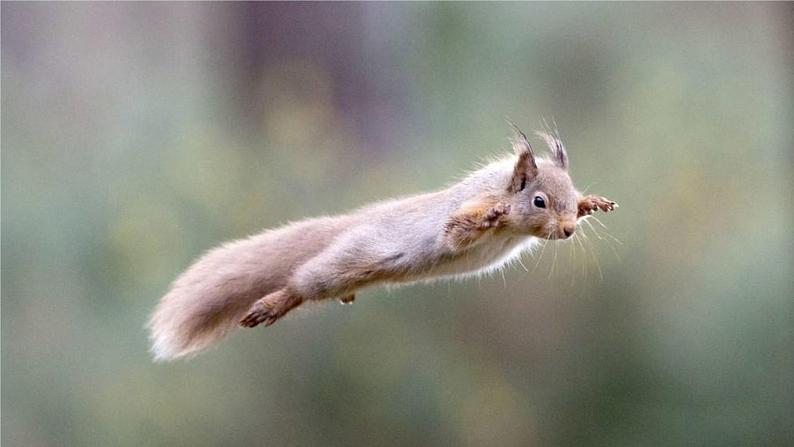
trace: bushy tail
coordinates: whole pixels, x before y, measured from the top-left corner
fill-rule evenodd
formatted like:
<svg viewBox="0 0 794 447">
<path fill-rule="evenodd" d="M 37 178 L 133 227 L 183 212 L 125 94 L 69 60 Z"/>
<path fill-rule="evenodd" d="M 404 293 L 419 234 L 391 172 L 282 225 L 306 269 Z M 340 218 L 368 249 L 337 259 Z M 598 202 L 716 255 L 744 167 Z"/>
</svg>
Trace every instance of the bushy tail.
<svg viewBox="0 0 794 447">
<path fill-rule="evenodd" d="M 268 266 L 267 249 L 261 249 L 261 241 L 254 238 L 234 242 L 212 250 L 197 261 L 174 282 L 171 289 L 162 299 L 152 315 L 148 325 L 152 345 L 151 350 L 156 360 L 170 360 L 190 355 L 206 348 L 226 335 L 233 329 L 255 301 L 271 291 L 278 285 L 278 273 Z"/>
</svg>

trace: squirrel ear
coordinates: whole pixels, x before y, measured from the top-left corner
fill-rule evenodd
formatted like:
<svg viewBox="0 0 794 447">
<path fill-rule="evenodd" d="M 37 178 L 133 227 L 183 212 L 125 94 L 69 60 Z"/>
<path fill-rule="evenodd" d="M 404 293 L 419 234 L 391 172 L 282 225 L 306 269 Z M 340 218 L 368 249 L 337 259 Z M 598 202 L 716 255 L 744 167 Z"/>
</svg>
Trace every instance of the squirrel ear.
<svg viewBox="0 0 794 447">
<path fill-rule="evenodd" d="M 548 132 L 536 132 L 537 135 L 544 139 L 544 140 L 550 149 L 554 163 L 560 168 L 567 171 L 569 165 L 567 152 L 559 136 L 559 134 L 555 129 L 554 133 Z"/>
<path fill-rule="evenodd" d="M 514 151 L 518 157 L 513 169 L 513 173 L 510 185 L 508 189 L 512 192 L 518 192 L 524 189 L 528 180 L 534 177 L 537 173 L 537 166 L 532 148 L 525 134 L 512 122 L 508 121 L 514 131 L 514 135 L 511 141 Z"/>
</svg>

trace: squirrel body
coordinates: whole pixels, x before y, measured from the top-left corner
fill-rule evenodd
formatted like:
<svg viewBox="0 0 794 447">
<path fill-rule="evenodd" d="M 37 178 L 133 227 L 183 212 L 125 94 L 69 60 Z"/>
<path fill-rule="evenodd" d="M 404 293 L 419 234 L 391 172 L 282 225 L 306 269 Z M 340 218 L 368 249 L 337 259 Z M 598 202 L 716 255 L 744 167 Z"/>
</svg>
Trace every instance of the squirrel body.
<svg viewBox="0 0 794 447">
<path fill-rule="evenodd" d="M 447 188 L 439 191 L 375 203 L 341 216 L 311 218 L 228 243 L 209 251 L 177 278 L 154 312 L 149 324 L 155 359 L 171 359 L 198 352 L 223 337 L 237 325 L 252 327 L 262 323 L 270 325 L 303 302 L 335 298 L 344 303 L 352 302 L 356 291 L 374 284 L 414 282 L 452 276 L 465 276 L 498 268 L 536 243 L 539 239 L 565 239 L 573 233 L 577 221 L 598 209 L 609 211 L 618 205 L 600 196 L 582 196 L 574 187 L 568 173 L 568 157 L 557 134 L 540 134 L 551 147 L 552 159 L 536 158 L 525 135 L 515 127 L 514 155 L 488 164 Z"/>
</svg>

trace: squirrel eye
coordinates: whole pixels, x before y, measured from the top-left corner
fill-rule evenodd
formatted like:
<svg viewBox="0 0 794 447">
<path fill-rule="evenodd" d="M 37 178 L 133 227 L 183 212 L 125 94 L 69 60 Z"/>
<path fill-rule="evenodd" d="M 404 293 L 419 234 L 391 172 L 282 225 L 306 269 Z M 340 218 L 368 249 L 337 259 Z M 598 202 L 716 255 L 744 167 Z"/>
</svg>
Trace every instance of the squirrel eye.
<svg viewBox="0 0 794 447">
<path fill-rule="evenodd" d="M 537 207 L 540 208 L 544 208 L 546 207 L 545 200 L 540 196 L 535 196 L 533 200 L 533 204 Z"/>
</svg>

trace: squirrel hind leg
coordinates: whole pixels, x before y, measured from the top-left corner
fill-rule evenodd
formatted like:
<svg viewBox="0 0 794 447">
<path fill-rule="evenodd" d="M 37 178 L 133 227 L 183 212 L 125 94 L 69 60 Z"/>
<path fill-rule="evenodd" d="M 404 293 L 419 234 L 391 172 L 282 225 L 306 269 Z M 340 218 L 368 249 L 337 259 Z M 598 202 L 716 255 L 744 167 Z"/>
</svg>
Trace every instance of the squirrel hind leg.
<svg viewBox="0 0 794 447">
<path fill-rule="evenodd" d="M 304 301 L 301 297 L 289 292 L 285 289 L 281 289 L 266 296 L 255 302 L 250 308 L 248 312 L 239 324 L 242 326 L 251 328 L 263 323 L 267 326 L 270 326 Z"/>
</svg>

